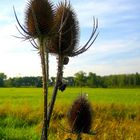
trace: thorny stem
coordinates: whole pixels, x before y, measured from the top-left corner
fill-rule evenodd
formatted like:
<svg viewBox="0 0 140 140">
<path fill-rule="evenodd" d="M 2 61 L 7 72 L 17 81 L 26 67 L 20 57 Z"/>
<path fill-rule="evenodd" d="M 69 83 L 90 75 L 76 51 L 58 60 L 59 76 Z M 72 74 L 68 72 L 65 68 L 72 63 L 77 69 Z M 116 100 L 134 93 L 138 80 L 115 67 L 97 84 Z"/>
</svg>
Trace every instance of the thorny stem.
<svg viewBox="0 0 140 140">
<path fill-rule="evenodd" d="M 49 108 L 47 118 L 48 126 L 49 128 L 49 125 L 51 117 L 53 111 L 54 105 L 56 98 L 59 85 L 62 80 L 63 70 L 63 56 L 59 55 L 58 60 L 58 68 L 56 82 L 54 88 L 52 97 Z"/>
<path fill-rule="evenodd" d="M 61 55 L 61 41 L 62 37 L 61 39 L 62 35 L 62 31 L 60 31 L 59 34 L 59 43 L 58 47 L 59 45 L 59 50 L 60 54 L 58 56 L 58 65 L 57 74 L 56 81 L 53 92 L 52 98 L 50 104 L 50 105 L 47 116 L 48 127 L 49 127 L 50 121 L 54 106 L 57 94 L 58 88 L 61 81 L 62 83 L 63 69 L 63 61 L 64 57 L 65 56 Z M 61 26 L 63 23 L 63 14 L 61 20 Z"/>
<path fill-rule="evenodd" d="M 39 47 L 40 51 L 41 62 L 42 70 L 42 76 L 43 86 L 44 102 L 44 118 L 43 131 L 44 129 L 42 136 L 41 140 L 42 139 L 43 140 L 47 140 L 48 133 L 48 129 L 47 116 L 47 104 L 48 100 L 47 102 L 48 98 L 48 83 L 47 85 L 48 77 L 48 65 L 46 66 L 45 50 L 44 41 L 44 40 L 42 37 L 39 41 L 40 45 Z M 48 59 L 48 54 L 47 57 Z"/>
</svg>

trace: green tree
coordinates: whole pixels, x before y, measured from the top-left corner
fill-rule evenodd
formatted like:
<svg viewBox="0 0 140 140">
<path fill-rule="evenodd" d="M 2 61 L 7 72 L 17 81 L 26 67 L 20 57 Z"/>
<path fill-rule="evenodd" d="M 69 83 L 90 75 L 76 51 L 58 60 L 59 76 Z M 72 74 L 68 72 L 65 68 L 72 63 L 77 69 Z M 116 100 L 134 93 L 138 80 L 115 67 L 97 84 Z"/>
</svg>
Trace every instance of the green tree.
<svg viewBox="0 0 140 140">
<path fill-rule="evenodd" d="M 0 73 L 0 87 L 4 87 L 4 81 L 5 81 L 7 77 L 4 73 Z"/>
<path fill-rule="evenodd" d="M 140 74 L 138 73 L 135 74 L 136 82 L 136 86 L 140 86 Z"/>
<path fill-rule="evenodd" d="M 97 87 L 97 77 L 95 73 L 90 72 L 87 77 L 87 85 L 90 87 Z"/>
<path fill-rule="evenodd" d="M 86 84 L 86 73 L 82 71 L 78 71 L 80 72 L 75 73 L 74 77 L 75 75 L 75 82 L 77 86 L 85 86 Z"/>
<path fill-rule="evenodd" d="M 68 86 L 72 87 L 76 86 L 75 85 L 74 77 L 71 76 L 69 77 L 64 78 L 68 81 Z"/>
</svg>

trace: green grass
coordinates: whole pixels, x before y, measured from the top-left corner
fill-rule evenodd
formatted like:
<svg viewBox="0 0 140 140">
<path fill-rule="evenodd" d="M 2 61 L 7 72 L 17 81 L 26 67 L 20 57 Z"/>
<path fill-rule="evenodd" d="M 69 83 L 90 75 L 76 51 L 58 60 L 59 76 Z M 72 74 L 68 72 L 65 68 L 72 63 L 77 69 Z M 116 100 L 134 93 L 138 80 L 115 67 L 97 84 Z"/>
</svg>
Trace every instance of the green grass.
<svg viewBox="0 0 140 140">
<path fill-rule="evenodd" d="M 140 89 L 110 89 L 78 88 L 68 88 L 63 92 L 58 92 L 58 94 L 55 109 L 53 114 L 53 118 L 50 131 L 49 140 L 58 140 L 70 137 L 75 138 L 74 136 L 69 134 L 65 132 L 60 129 L 60 123 L 67 128 L 68 126 L 66 116 L 69 107 L 72 102 L 76 97 L 82 93 L 88 94 L 88 98 L 93 105 L 94 113 L 94 118 L 93 129 L 102 128 L 100 133 L 97 135 L 97 139 L 122 140 L 124 139 L 133 140 L 139 140 L 140 134 L 139 135 L 140 127 Z M 42 125 L 43 107 L 43 96 L 41 88 L 0 88 L 0 140 L 39 140 L 41 132 Z M 95 137 L 91 136 L 85 135 L 83 139 L 90 140 L 96 139 Z M 52 87 L 49 90 L 49 99 L 52 92 Z"/>
<path fill-rule="evenodd" d="M 88 97 L 91 102 L 97 104 L 109 104 L 116 103 L 114 104 L 133 105 L 139 105 L 140 103 L 140 89 L 106 89 L 82 88 L 84 89 L 78 88 L 67 88 L 66 91 L 58 93 L 57 102 L 57 103 L 66 104 L 64 103 L 70 104 L 76 97 L 82 93 L 84 94 L 84 93 L 88 94 Z M 39 105 L 43 102 L 43 98 L 42 89 L 40 88 L 0 88 L 0 105 L 6 102 L 10 102 L 13 105 L 20 105 L 24 103 L 27 103 L 34 107 L 38 106 Z M 49 91 L 49 93 L 52 93 L 52 88 L 50 88 Z M 50 98 L 50 94 L 49 95 Z"/>
</svg>

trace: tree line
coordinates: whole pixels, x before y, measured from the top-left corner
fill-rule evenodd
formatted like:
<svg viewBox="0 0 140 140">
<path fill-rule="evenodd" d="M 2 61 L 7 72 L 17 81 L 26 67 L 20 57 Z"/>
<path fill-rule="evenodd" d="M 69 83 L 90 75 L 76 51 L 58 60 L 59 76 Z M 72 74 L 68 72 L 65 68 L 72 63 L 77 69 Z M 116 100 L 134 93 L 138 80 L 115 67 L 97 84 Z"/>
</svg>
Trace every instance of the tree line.
<svg viewBox="0 0 140 140">
<path fill-rule="evenodd" d="M 69 87 L 83 87 L 100 88 L 121 88 L 126 87 L 131 88 L 136 87 L 140 87 L 140 75 L 139 73 L 131 74 L 123 74 L 115 75 L 103 76 L 99 76 L 94 73 L 90 72 L 88 74 L 82 71 L 75 73 L 74 76 L 68 77 L 64 77 L 63 80 Z M 26 77 L 19 77 L 7 78 L 7 77 L 4 73 L 0 73 L 0 87 L 42 87 L 42 77 L 40 76 L 32 77 L 34 76 Z M 49 86 L 53 86 L 55 83 L 55 77 L 51 77 L 48 81 Z"/>
</svg>

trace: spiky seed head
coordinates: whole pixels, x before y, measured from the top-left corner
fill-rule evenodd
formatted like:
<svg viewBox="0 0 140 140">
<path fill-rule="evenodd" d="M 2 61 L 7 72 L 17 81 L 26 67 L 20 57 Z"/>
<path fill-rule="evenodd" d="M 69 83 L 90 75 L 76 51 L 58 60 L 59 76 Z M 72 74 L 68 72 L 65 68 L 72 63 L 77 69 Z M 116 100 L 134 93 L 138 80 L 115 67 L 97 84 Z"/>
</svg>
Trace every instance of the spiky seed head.
<svg viewBox="0 0 140 140">
<path fill-rule="evenodd" d="M 27 29 L 29 33 L 32 37 L 38 37 L 43 35 L 47 35 L 50 31 L 52 27 L 53 23 L 53 15 L 54 17 L 53 11 L 53 7 L 52 9 L 53 5 L 47 0 L 30 0 L 28 4 L 27 9 L 25 13 L 25 24 Z"/>
<path fill-rule="evenodd" d="M 55 37 L 53 41 L 54 42 L 52 45 L 51 52 L 53 53 L 60 54 L 64 55 L 69 56 L 71 53 L 75 48 L 79 40 L 79 26 L 78 21 L 76 17 L 76 15 L 70 4 L 65 3 L 67 2 L 62 2 L 57 5 L 54 18 L 54 27 L 56 31 L 56 32 L 60 31 Z"/>
<path fill-rule="evenodd" d="M 82 95 L 78 97 L 73 103 L 68 113 L 68 121 L 71 128 L 73 132 L 78 133 L 89 133 L 91 128 L 92 122 L 92 114 L 93 112 L 91 106 L 88 101 L 86 97 Z"/>
</svg>

